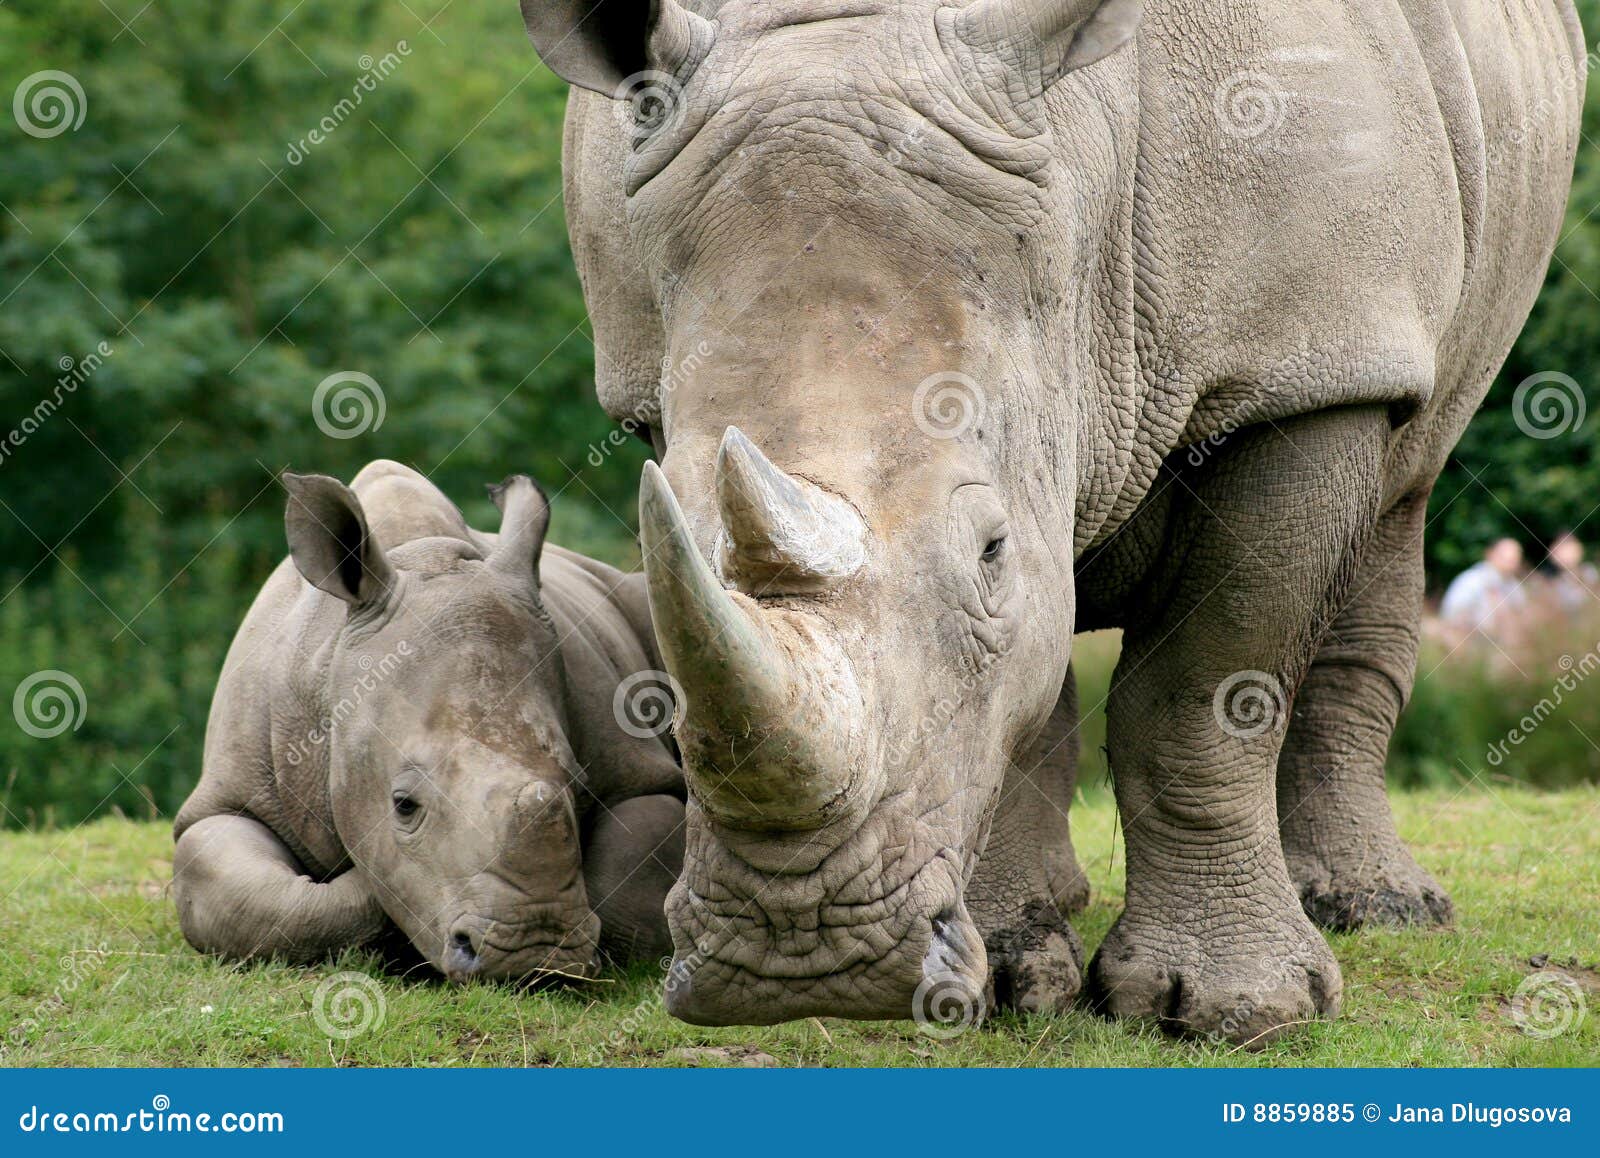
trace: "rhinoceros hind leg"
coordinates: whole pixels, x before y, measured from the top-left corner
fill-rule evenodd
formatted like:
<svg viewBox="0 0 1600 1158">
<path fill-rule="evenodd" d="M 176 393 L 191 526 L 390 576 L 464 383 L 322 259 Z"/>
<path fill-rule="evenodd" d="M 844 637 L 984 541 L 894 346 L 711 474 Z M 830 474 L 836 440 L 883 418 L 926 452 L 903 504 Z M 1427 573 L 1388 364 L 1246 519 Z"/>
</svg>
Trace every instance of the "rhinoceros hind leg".
<svg viewBox="0 0 1600 1158">
<path fill-rule="evenodd" d="M 266 826 L 247 816 L 215 815 L 193 823 L 180 835 L 174 855 L 173 893 L 183 934 L 196 949 L 236 960 L 274 958 L 295 963 L 313 963 L 344 949 L 371 943 L 387 929 L 389 921 L 367 882 L 353 870 L 322 883 L 309 877 L 290 849 Z"/>
<path fill-rule="evenodd" d="M 590 903 L 601 922 L 600 948 L 611 961 L 650 960 L 671 957 L 673 946 L 665 914 L 665 899 L 681 870 L 684 852 L 684 804 L 674 796 L 650 795 L 630 799 L 601 810 L 584 845 L 584 872 Z"/>
<path fill-rule="evenodd" d="M 965 893 L 969 911 L 983 934 L 991 971 L 992 1004 L 997 1008 L 1032 1013 L 1061 1012 L 1070 1007 L 1082 987 L 1083 945 L 1066 917 L 1088 905 L 1089 883 L 1075 857 L 1068 821 L 1077 776 L 1078 720 L 1075 678 L 1069 669 L 1057 705 L 1045 727 L 1007 772 L 985 850 Z"/>
<path fill-rule="evenodd" d="M 1452 901 L 1431 875 L 1417 864 L 1397 833 L 1385 791 L 1385 758 L 1391 734 L 1412 686 L 1416 668 L 1423 583 L 1422 548 L 1426 493 L 1406 498 L 1382 518 L 1353 583 L 1349 600 L 1325 637 L 1298 695 L 1278 766 L 1277 791 L 1280 829 L 1286 860 L 1306 912 L 1319 926 L 1344 931 L 1371 925 L 1444 925 L 1452 921 Z"/>
</svg>

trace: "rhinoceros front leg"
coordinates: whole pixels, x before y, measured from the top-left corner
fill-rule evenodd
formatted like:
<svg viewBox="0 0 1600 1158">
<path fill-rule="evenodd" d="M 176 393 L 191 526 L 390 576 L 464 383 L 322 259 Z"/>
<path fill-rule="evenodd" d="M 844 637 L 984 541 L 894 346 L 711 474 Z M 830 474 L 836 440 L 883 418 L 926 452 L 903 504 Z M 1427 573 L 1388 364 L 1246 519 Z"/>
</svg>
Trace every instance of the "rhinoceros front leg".
<svg viewBox="0 0 1600 1158">
<path fill-rule="evenodd" d="M 1069 1007 L 1082 988 L 1082 943 L 1066 918 L 1088 904 L 1089 884 L 1076 860 L 1067 819 L 1077 780 L 1078 716 L 1075 678 L 1069 669 L 1056 707 L 1041 733 L 1008 768 L 985 849 L 966 891 L 967 908 L 985 939 L 995 1006 L 1027 1012 L 1061 1012 Z"/>
<path fill-rule="evenodd" d="M 1155 588 L 1160 603 L 1130 618 L 1107 712 L 1110 760 L 1127 849 L 1127 905 L 1090 965 L 1089 990 L 1093 1005 L 1112 1015 L 1155 1017 L 1169 1030 L 1260 1044 L 1291 1024 L 1337 1013 L 1342 981 L 1335 958 L 1302 909 L 1279 843 L 1274 782 L 1289 700 L 1311 661 L 1330 608 L 1338 607 L 1361 548 L 1376 520 L 1387 419 L 1376 407 L 1323 412 L 1236 434 L 1201 468 L 1175 480 L 1182 488 Z"/>
<path fill-rule="evenodd" d="M 1396 831 L 1385 789 L 1385 758 L 1395 723 L 1410 693 L 1416 669 L 1423 584 L 1423 538 L 1427 494 L 1412 495 L 1383 516 L 1352 585 L 1348 602 L 1331 627 L 1299 692 L 1279 762 L 1277 786 L 1280 832 L 1289 870 L 1311 920 L 1329 929 L 1348 930 L 1371 924 L 1448 924 L 1452 914 L 1451 900 L 1433 877 L 1417 864 Z"/>
<path fill-rule="evenodd" d="M 295 963 L 312 963 L 348 948 L 373 942 L 389 927 L 388 919 L 368 883 L 354 869 L 323 883 L 309 877 L 292 852 L 269 828 L 248 816 L 214 815 L 190 824 L 179 837 L 174 855 L 173 893 L 183 934 L 196 949 L 238 960 L 276 958 Z"/>
</svg>

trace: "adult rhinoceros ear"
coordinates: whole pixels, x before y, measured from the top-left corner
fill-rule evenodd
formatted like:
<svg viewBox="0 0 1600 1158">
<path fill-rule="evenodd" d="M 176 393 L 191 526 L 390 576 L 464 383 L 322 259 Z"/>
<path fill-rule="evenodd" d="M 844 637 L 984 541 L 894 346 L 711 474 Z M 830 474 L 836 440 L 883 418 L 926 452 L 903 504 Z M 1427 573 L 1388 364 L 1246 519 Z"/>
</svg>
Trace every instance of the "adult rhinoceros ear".
<svg viewBox="0 0 1600 1158">
<path fill-rule="evenodd" d="M 281 478 L 290 495 L 284 520 L 291 557 L 303 577 L 315 587 L 354 606 L 367 606 L 387 599 L 394 587 L 395 573 L 380 545 L 370 533 L 361 501 L 346 485 L 331 477 L 320 475 L 301 475 L 285 472 Z"/>
<path fill-rule="evenodd" d="M 672 0 L 521 0 L 521 8 L 529 36 L 545 65 L 570 84 L 621 100 L 629 95 L 624 82 L 650 70 L 675 75 L 702 60 L 714 37 L 714 24 Z"/>
<path fill-rule="evenodd" d="M 487 560 L 489 566 L 536 589 L 539 575 L 538 566 L 550 519 L 550 507 L 544 492 L 528 475 L 512 475 L 499 484 L 489 486 L 488 490 L 502 517 L 497 544 Z"/>
<path fill-rule="evenodd" d="M 955 35 L 972 50 L 989 54 L 1029 74 L 1030 88 L 1041 92 L 1068 72 L 1097 62 L 1132 38 L 1142 17 L 1143 0 L 976 0 L 954 14 Z"/>
</svg>

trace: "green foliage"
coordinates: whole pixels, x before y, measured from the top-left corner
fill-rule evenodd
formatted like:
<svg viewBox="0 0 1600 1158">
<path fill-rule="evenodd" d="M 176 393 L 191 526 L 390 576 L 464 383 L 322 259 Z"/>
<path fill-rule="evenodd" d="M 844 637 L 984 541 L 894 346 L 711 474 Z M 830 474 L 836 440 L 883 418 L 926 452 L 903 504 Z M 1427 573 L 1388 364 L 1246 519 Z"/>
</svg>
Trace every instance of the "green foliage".
<svg viewBox="0 0 1600 1158">
<path fill-rule="evenodd" d="M 560 133 L 565 91 L 528 49 L 516 6 L 414 5 L 423 18 L 444 13 L 430 30 L 404 7 L 371 2 L 298 7 L 287 20 L 281 4 L 159 0 L 123 34 L 98 0 L 13 3 L 0 10 L 0 86 L 9 94 L 44 65 L 73 75 L 88 103 L 81 130 L 37 140 L 8 120 L 0 185 L 0 410 L 8 427 L 54 392 L 64 364 L 108 343 L 113 352 L 0 467 L 0 560 L 19 576 L 69 542 L 91 577 L 119 569 L 130 544 L 130 512 L 148 502 L 161 509 L 175 564 L 225 533 L 253 575 L 281 552 L 280 507 L 271 479 L 284 466 L 348 476 L 373 457 L 399 458 L 430 474 L 480 518 L 490 511 L 481 489 L 513 468 L 530 469 L 560 494 L 556 525 L 625 558 L 639 455 L 630 448 L 595 470 L 583 460 L 611 427 L 592 399 L 592 354 L 560 205 Z M 327 437 L 313 419 L 313 391 L 337 372 L 365 373 L 382 388 L 385 416 L 356 438 Z M 306 138 L 333 124 L 320 145 Z"/>
<path fill-rule="evenodd" d="M 1428 558 L 1431 586 L 1441 589 L 1450 577 L 1477 561 L 1490 541 L 1503 536 L 1517 537 L 1536 561 L 1561 529 L 1573 527 L 1592 542 L 1600 542 L 1600 527 L 1586 522 L 1595 510 L 1595 479 L 1600 476 L 1600 419 L 1595 354 L 1600 345 L 1600 179 L 1600 155 L 1593 143 L 1600 138 L 1600 83 L 1595 78 L 1597 57 L 1590 53 L 1590 79 L 1583 119 L 1584 142 L 1579 149 L 1567 216 L 1550 270 L 1528 323 L 1494 383 L 1482 407 L 1451 456 L 1433 492 L 1428 518 Z M 1516 423 L 1513 401 L 1517 386 L 1533 375 L 1550 372 L 1566 373 L 1582 390 L 1585 420 L 1569 429 L 1553 408 L 1536 429 L 1561 432 L 1552 438 L 1529 437 Z M 1575 0 L 1588 36 L 1600 29 L 1600 0 Z"/>
<path fill-rule="evenodd" d="M 1600 780 L 1600 621 L 1591 620 L 1580 635 L 1570 630 L 1534 640 L 1506 653 L 1490 647 L 1449 650 L 1437 643 L 1424 648 L 1411 701 L 1391 741 L 1388 769 L 1391 784 L 1422 785 L 1513 782 L 1553 788 Z"/>
<path fill-rule="evenodd" d="M 592 343 L 563 228 L 559 144 L 566 90 L 531 53 L 516 5 L 322 3 L 293 8 L 263 1 L 158 0 L 152 5 L 92 0 L 11 0 L 0 15 L 0 439 L 17 429 L 25 438 L 0 454 L 0 680 L 5 702 L 34 670 L 62 669 L 83 685 L 89 709 L 81 730 L 49 741 L 0 728 L 0 793 L 6 822 L 79 819 L 103 807 L 170 812 L 197 775 L 210 688 L 248 599 L 283 553 L 281 468 L 350 476 L 370 459 L 393 457 L 429 473 L 478 525 L 495 526 L 483 487 L 515 469 L 531 470 L 554 493 L 554 540 L 626 565 L 636 558 L 631 522 L 642 447 L 629 440 L 594 467 L 586 456 L 613 428 L 592 397 Z M 70 73 L 85 94 L 82 127 L 43 139 L 24 133 L 12 115 L 11 95 L 45 68 Z M 385 415 L 356 437 L 329 437 L 313 415 L 317 384 L 340 371 L 367 374 L 381 389 Z M 353 408 L 329 421 L 336 431 L 363 424 Z"/>
<path fill-rule="evenodd" d="M 45 584 L 21 587 L 0 603 L 0 684 L 10 713 L 12 692 L 37 671 L 64 671 L 82 688 L 82 712 L 64 700 L 57 715 L 42 703 L 25 715 L 49 733 L 75 723 L 75 729 L 36 738 L 13 724 L 9 713 L 0 734 L 0 814 L 14 824 L 51 827 L 111 811 L 138 816 L 173 815 L 198 776 L 201 747 L 213 685 L 234 630 L 253 594 L 232 582 L 241 569 L 240 548 L 224 540 L 198 556 L 190 568 L 173 576 L 157 543 L 167 537 L 155 512 L 133 512 L 134 552 L 125 565 L 98 578 L 95 590 L 77 578 L 80 561 L 66 556 Z M 137 618 L 119 609 L 145 609 Z"/>
</svg>

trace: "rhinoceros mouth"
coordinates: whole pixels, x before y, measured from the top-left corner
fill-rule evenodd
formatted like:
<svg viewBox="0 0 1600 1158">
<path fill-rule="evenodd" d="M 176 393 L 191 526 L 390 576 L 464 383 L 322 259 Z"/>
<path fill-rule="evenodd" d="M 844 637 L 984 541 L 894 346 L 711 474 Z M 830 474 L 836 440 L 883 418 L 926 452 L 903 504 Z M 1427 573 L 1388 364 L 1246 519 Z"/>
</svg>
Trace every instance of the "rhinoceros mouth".
<svg viewBox="0 0 1600 1158">
<path fill-rule="evenodd" d="M 685 871 L 666 902 L 676 950 L 665 986 L 665 1005 L 672 1015 L 697 1025 L 768 1024 L 814 1016 L 899 1020 L 917 1015 L 916 1007 L 931 978 L 980 1005 L 988 969 L 983 944 L 961 900 L 967 871 L 963 857 L 925 825 L 879 811 L 814 870 L 800 875 L 769 874 L 755 869 L 725 848 L 704 825 L 691 824 Z"/>
<path fill-rule="evenodd" d="M 521 926 L 484 921 L 481 935 L 474 939 L 473 951 L 465 954 L 447 945 L 441 959 L 440 969 L 452 981 L 493 980 L 531 982 L 561 979 L 586 980 L 598 974 L 599 919 L 591 913 L 578 920 L 559 925 L 542 922 Z"/>
</svg>

